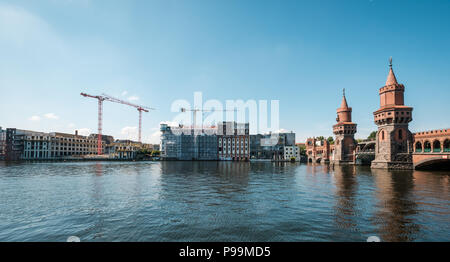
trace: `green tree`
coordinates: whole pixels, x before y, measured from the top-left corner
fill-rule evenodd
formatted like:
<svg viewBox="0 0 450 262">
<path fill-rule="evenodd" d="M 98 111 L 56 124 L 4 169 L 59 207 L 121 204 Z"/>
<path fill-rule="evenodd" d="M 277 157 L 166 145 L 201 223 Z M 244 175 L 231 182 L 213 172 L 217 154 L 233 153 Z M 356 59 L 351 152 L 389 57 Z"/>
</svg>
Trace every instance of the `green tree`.
<svg viewBox="0 0 450 262">
<path fill-rule="evenodd" d="M 334 138 L 330 136 L 330 137 L 327 138 L 327 140 L 330 144 L 334 144 Z"/>
<path fill-rule="evenodd" d="M 377 131 L 372 131 L 374 132 L 371 132 L 369 136 L 366 138 L 369 140 L 375 140 L 376 138 Z"/>
<path fill-rule="evenodd" d="M 299 149 L 300 155 L 306 155 L 306 146 L 304 145 L 298 145 Z"/>
<path fill-rule="evenodd" d="M 158 150 L 153 150 L 151 153 L 151 154 L 153 157 L 157 157 L 160 156 L 160 151 Z"/>
<path fill-rule="evenodd" d="M 320 136 L 316 138 L 318 141 L 321 141 L 325 139 L 324 136 Z"/>
</svg>

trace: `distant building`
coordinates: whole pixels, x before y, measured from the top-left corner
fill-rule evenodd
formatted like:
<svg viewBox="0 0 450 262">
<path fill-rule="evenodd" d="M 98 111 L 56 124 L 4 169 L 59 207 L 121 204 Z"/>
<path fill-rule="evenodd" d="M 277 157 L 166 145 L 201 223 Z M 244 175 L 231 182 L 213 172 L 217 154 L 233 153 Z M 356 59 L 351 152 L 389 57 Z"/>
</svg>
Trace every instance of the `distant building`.
<svg viewBox="0 0 450 262">
<path fill-rule="evenodd" d="M 160 144 L 152 144 L 151 147 L 152 150 L 160 151 Z"/>
<path fill-rule="evenodd" d="M 78 156 L 96 154 L 97 150 L 97 140 L 85 136 L 81 136 L 76 133 L 75 134 L 55 133 L 57 132 L 48 133 L 11 128 L 7 128 L 6 133 L 5 160 L 47 160 L 65 158 L 72 156 Z M 104 143 L 102 143 L 103 151 L 104 149 Z"/>
<path fill-rule="evenodd" d="M 105 154 L 109 154 L 110 158 L 117 159 L 127 159 L 125 160 L 135 159 L 138 152 L 140 150 L 144 148 L 144 144 L 137 142 L 129 140 L 117 140 L 107 145 L 105 150 Z"/>
<path fill-rule="evenodd" d="M 334 150 L 334 146 L 329 143 L 327 139 L 319 140 L 314 137 L 315 138 L 308 138 L 306 142 L 306 152 L 308 160 L 308 162 L 313 163 L 329 163 L 329 162 Z"/>
<path fill-rule="evenodd" d="M 299 147 L 295 146 L 284 146 L 283 150 L 284 156 L 284 160 L 290 161 L 293 159 L 295 159 L 295 161 L 300 161 L 300 152 Z"/>
<path fill-rule="evenodd" d="M 110 144 L 114 142 L 114 137 L 109 135 L 103 135 L 102 133 L 102 141 L 106 144 Z M 96 139 L 98 138 L 98 134 L 93 133 L 88 136 L 89 139 Z"/>
<path fill-rule="evenodd" d="M 5 158 L 6 144 L 6 130 L 1 127 L 0 128 L 0 159 L 4 159 Z"/>
<path fill-rule="evenodd" d="M 249 127 L 249 123 L 225 122 L 225 121 L 218 124 L 218 156 L 220 160 L 250 160 L 250 142 Z"/>
<path fill-rule="evenodd" d="M 268 160 L 281 161 L 286 160 L 284 152 L 286 147 L 295 146 L 295 133 L 291 132 L 287 133 L 280 133 L 258 134 L 250 136 L 251 144 L 251 150 L 250 154 L 252 159 L 264 159 Z"/>
<path fill-rule="evenodd" d="M 160 129 L 162 134 L 160 147 L 161 157 L 164 160 L 218 160 L 217 130 L 213 130 L 213 132 L 202 132 L 199 134 L 194 134 L 194 130 L 190 128 L 176 127 L 172 127 L 165 124 L 161 124 Z"/>
</svg>

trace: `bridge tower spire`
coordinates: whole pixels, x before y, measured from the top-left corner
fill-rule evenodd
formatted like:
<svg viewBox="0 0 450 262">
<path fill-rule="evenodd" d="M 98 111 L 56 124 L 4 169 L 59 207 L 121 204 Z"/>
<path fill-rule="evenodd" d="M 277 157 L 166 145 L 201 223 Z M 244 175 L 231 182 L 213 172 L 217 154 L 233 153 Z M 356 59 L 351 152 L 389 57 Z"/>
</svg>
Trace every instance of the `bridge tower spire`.
<svg viewBox="0 0 450 262">
<path fill-rule="evenodd" d="M 337 123 L 333 127 L 333 132 L 335 135 L 335 142 L 334 149 L 331 162 L 337 165 L 348 164 L 353 164 L 355 160 L 354 153 L 356 146 L 356 142 L 354 136 L 357 130 L 357 124 L 352 122 L 352 108 L 348 106 L 347 100 L 345 94 L 345 87 L 343 90 L 343 95 L 341 105 L 337 110 L 337 117 L 336 119 Z"/>
<path fill-rule="evenodd" d="M 374 121 L 378 128 L 376 139 L 375 154 L 375 160 L 372 161 L 371 168 L 398 169 L 413 169 L 412 161 L 413 141 L 413 137 L 408 128 L 408 124 L 412 119 L 412 112 L 413 108 L 404 105 L 404 92 L 405 88 L 403 84 L 399 84 L 395 76 L 392 66 L 392 58 L 390 58 L 389 71 L 385 86 L 379 88 L 380 104 L 380 108 L 374 112 Z"/>
</svg>

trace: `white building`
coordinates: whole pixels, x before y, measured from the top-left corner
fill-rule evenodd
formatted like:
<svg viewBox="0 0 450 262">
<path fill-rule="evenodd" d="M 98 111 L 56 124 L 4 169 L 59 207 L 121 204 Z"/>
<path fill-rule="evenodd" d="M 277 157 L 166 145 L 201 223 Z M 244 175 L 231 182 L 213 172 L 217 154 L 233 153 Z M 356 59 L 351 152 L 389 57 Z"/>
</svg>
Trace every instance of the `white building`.
<svg viewBox="0 0 450 262">
<path fill-rule="evenodd" d="M 292 158 L 295 158 L 295 161 L 300 161 L 300 152 L 299 147 L 295 146 L 284 146 L 283 149 L 284 156 L 284 160 L 291 161 Z"/>
</svg>

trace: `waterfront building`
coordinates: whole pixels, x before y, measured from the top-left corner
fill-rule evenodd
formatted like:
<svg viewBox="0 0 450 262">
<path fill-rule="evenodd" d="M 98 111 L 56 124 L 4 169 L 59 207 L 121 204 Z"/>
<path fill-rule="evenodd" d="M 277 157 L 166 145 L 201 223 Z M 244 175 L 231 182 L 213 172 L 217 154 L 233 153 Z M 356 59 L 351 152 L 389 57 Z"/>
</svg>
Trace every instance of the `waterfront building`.
<svg viewBox="0 0 450 262">
<path fill-rule="evenodd" d="M 329 163 L 330 159 L 330 157 L 333 153 L 334 149 L 334 145 L 330 144 L 329 140 L 324 139 L 320 140 L 314 137 L 312 138 L 308 138 L 306 142 L 306 151 L 308 162 L 313 163 L 323 163 L 321 164 Z"/>
<path fill-rule="evenodd" d="M 200 134 L 195 134 L 193 128 L 184 128 L 183 126 L 173 127 L 166 124 L 161 124 L 160 128 L 161 132 L 161 142 L 160 146 L 161 156 L 162 160 L 218 160 L 218 147 L 217 128 L 212 128 L 206 131 L 209 132 L 200 132 Z"/>
<path fill-rule="evenodd" d="M 147 147 L 146 144 L 129 140 L 117 140 L 115 141 L 110 143 L 106 146 L 105 150 L 105 154 L 107 154 L 110 158 L 115 159 L 129 160 L 134 159 L 136 158 L 138 151 Z"/>
<path fill-rule="evenodd" d="M 250 135 L 250 153 L 251 159 L 263 159 L 277 161 L 281 161 L 286 160 L 285 155 L 285 147 L 295 146 L 295 133 L 291 132 L 287 132 L 283 133 L 274 133 Z"/>
<path fill-rule="evenodd" d="M 352 108 L 348 106 L 347 101 L 345 95 L 345 88 L 340 108 L 337 109 L 337 117 L 336 119 L 337 123 L 333 127 L 333 132 L 335 136 L 334 147 L 331 163 L 339 165 L 340 164 L 350 164 L 354 163 L 355 159 L 355 155 L 356 143 L 354 136 L 357 130 L 357 125 L 352 122 Z"/>
<path fill-rule="evenodd" d="M 224 121 L 218 124 L 218 130 L 217 134 L 218 140 L 218 156 L 220 160 L 250 160 L 250 142 L 249 127 L 249 123 L 244 123 L 228 122 Z"/>
<path fill-rule="evenodd" d="M 0 160 L 4 159 L 5 158 L 6 144 L 6 130 L 1 127 L 0 128 Z"/>
<path fill-rule="evenodd" d="M 149 149 L 152 150 L 160 151 L 160 144 L 151 144 Z"/>
<path fill-rule="evenodd" d="M 59 159 L 77 156 L 97 154 L 97 144 L 96 139 L 90 139 L 89 137 L 78 135 L 77 131 L 73 134 L 58 133 L 58 132 L 47 133 L 13 128 L 7 128 L 6 133 L 6 141 L 5 160 L 44 160 Z M 103 142 L 102 146 L 104 151 L 105 144 Z"/>
<path fill-rule="evenodd" d="M 106 144 L 110 144 L 114 142 L 114 137 L 109 135 L 106 135 L 102 134 L 102 141 Z M 88 136 L 89 139 L 98 139 L 98 134 L 94 133 L 93 133 Z"/>
<path fill-rule="evenodd" d="M 398 83 L 392 68 L 392 58 L 389 67 L 390 67 L 387 79 L 385 85 L 379 89 L 380 103 L 380 108 L 373 113 L 375 123 L 378 127 L 376 138 L 375 151 L 375 158 L 371 164 L 371 168 L 400 169 L 413 169 L 412 157 L 413 147 L 413 136 L 408 128 L 408 124 L 412 119 L 412 107 L 405 106 L 404 101 L 404 92 L 405 88 L 403 84 Z"/>
<path fill-rule="evenodd" d="M 284 156 L 284 160 L 289 161 L 290 161 L 293 159 L 295 159 L 295 161 L 300 161 L 300 151 L 298 146 L 284 146 L 283 149 Z"/>
</svg>

